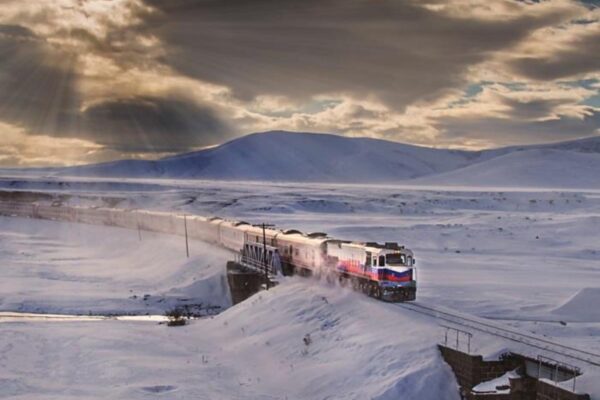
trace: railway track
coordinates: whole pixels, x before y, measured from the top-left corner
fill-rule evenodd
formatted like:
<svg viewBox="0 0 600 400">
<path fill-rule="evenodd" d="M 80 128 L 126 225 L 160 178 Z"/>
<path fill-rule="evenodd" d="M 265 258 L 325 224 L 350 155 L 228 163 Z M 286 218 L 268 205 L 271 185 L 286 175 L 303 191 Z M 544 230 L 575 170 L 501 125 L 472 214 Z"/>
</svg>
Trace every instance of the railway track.
<svg viewBox="0 0 600 400">
<path fill-rule="evenodd" d="M 534 348 L 555 354 L 585 363 L 596 367 L 600 367 L 600 354 L 581 349 L 571 346 L 562 344 L 534 334 L 521 332 L 485 319 L 470 315 L 456 312 L 442 307 L 413 302 L 411 303 L 401 303 L 397 306 L 444 321 L 467 329 L 481 332 L 519 343 Z"/>
</svg>

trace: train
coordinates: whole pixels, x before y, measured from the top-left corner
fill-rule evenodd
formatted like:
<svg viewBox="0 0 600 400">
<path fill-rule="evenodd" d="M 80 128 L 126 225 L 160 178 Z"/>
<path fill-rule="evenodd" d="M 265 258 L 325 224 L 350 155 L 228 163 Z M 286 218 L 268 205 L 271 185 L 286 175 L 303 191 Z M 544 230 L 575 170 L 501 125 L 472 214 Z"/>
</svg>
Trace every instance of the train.
<svg viewBox="0 0 600 400">
<path fill-rule="evenodd" d="M 233 221 L 217 217 L 208 218 L 204 216 L 147 210 L 135 210 L 95 207 L 66 206 L 61 204 L 42 204 L 18 202 L 0 202 L 0 215 L 26 217 L 120 227 L 180 235 L 184 235 L 220 246 L 242 255 L 252 246 L 261 245 L 269 249 L 270 256 L 276 253 L 283 275 L 297 274 L 314 276 L 339 281 L 378 299 L 394 302 L 415 300 L 417 286 L 415 260 L 412 250 L 393 242 L 381 244 L 373 242 L 361 242 L 335 239 L 322 232 L 306 233 L 293 229 L 285 230 L 258 226 L 242 221 Z"/>
</svg>

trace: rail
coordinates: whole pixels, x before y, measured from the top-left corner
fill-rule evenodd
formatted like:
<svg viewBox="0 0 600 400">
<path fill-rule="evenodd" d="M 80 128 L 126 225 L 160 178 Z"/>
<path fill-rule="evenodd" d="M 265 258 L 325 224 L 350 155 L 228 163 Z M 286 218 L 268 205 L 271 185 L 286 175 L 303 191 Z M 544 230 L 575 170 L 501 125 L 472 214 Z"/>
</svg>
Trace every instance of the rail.
<svg viewBox="0 0 600 400">
<path fill-rule="evenodd" d="M 442 325 L 445 330 L 444 335 L 444 346 L 449 348 L 449 334 L 455 331 L 456 336 L 455 349 L 460 351 L 460 339 L 461 335 L 465 337 L 467 341 L 467 354 L 470 354 L 472 334 L 471 332 L 465 331 L 454 327 Z"/>
<path fill-rule="evenodd" d="M 417 303 L 402 303 L 397 306 L 460 326 L 523 344 L 527 346 L 559 355 L 565 357 L 583 362 L 596 367 L 600 367 L 600 354 L 580 349 L 543 338 L 533 334 L 521 332 L 484 320 L 474 316 L 458 313 L 439 307 Z"/>
</svg>

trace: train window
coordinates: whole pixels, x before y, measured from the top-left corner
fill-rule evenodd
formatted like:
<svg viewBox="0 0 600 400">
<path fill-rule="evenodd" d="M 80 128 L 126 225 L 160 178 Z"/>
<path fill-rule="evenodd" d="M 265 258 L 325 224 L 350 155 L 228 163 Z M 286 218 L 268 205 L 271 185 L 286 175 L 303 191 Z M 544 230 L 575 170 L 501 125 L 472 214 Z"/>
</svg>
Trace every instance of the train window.
<svg viewBox="0 0 600 400">
<path fill-rule="evenodd" d="M 406 265 L 406 256 L 403 254 L 396 253 L 394 254 L 387 254 L 386 259 L 387 257 L 387 264 L 390 265 Z"/>
<path fill-rule="evenodd" d="M 379 266 L 384 266 L 385 264 L 385 257 L 386 256 L 382 255 L 380 256 L 379 257 Z"/>
<path fill-rule="evenodd" d="M 370 266 L 372 263 L 372 259 L 371 254 L 372 253 L 368 252 L 366 254 L 366 260 L 365 264 L 366 266 Z"/>
</svg>

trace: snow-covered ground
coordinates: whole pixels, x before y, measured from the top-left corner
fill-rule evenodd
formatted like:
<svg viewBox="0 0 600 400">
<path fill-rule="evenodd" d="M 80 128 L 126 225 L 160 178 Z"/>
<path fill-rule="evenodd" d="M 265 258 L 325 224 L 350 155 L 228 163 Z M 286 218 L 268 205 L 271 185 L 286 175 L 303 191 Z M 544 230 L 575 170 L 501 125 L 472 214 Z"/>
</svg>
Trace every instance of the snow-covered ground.
<svg viewBox="0 0 600 400">
<path fill-rule="evenodd" d="M 459 399 L 451 370 L 441 360 L 435 345 L 439 333 L 434 321 L 347 291 L 336 291 L 320 285 L 308 285 L 300 278 L 289 280 L 277 288 L 259 294 L 211 319 L 198 320 L 183 328 L 171 328 L 153 323 L 137 323 L 113 321 L 89 322 L 6 323 L 0 326 L 0 394 L 7 397 L 22 398 L 98 398 L 125 399 L 152 398 L 161 393 L 168 399 L 393 399 L 401 398 L 428 399 Z"/>
<path fill-rule="evenodd" d="M 209 319 L 197 320 L 185 328 L 170 328 L 150 322 L 111 321 L 47 322 L 4 322 L 0 328 L 0 396 L 51 398 L 147 398 L 163 393 L 168 398 L 324 399 L 329 398 L 416 398 L 423 399 L 452 398 L 454 383 L 449 369 L 441 364 L 435 346 L 443 334 L 437 322 L 398 307 L 307 279 L 292 278 L 268 293 L 264 292 Z M 321 185 L 145 180 L 28 180 L 4 180 L 3 189 L 60 191 L 59 201 L 75 204 L 164 209 L 269 223 L 310 232 L 323 230 L 334 237 L 359 240 L 397 241 L 414 250 L 418 261 L 418 302 L 443 306 L 489 318 L 599 353 L 600 319 L 598 314 L 600 286 L 600 192 L 519 189 L 423 188 L 396 186 Z M 229 302 L 220 285 L 227 253 L 197 242 L 192 243 L 192 258 L 186 260 L 183 239 L 143 232 L 141 243 L 136 232 L 114 228 L 71 225 L 57 222 L 2 218 L 0 222 L 0 253 L 3 264 L 0 283 L 0 309 L 4 311 L 161 313 L 182 298 L 227 307 Z M 512 343 L 499 343 L 476 333 L 473 346 L 487 354 Z M 310 345 L 302 340 L 310 333 Z"/>
<path fill-rule="evenodd" d="M 227 294 L 224 265 L 231 256 L 227 251 L 196 241 L 190 242 L 191 258 L 186 258 L 185 241 L 180 237 L 149 232 L 141 232 L 141 241 L 138 232 L 120 228 L 84 225 L 53 221 L 0 217 L 0 255 L 2 262 L 0 285 L 0 311 L 38 312 L 60 314 L 161 314 L 179 304 L 185 304 L 211 312 L 226 308 L 231 304 Z"/>
</svg>

